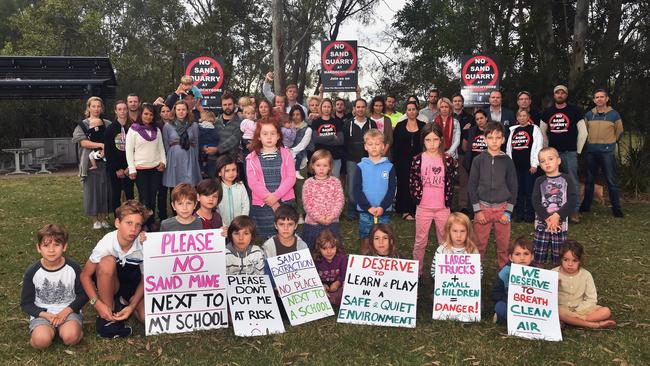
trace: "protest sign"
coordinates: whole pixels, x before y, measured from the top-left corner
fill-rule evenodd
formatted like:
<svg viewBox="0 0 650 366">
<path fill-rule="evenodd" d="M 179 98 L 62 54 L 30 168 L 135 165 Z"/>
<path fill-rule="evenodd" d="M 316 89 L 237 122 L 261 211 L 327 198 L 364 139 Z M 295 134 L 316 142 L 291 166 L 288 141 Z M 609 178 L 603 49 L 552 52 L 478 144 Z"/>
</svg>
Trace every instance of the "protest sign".
<svg viewBox="0 0 650 366">
<path fill-rule="evenodd" d="M 512 264 L 509 277 L 508 298 L 508 334 L 524 338 L 554 341 L 562 341 L 562 336 L 560 326 L 558 308 L 558 272 L 526 266 Z"/>
<path fill-rule="evenodd" d="M 191 76 L 193 80 L 193 84 L 201 91 L 201 98 L 200 102 L 203 107 L 207 109 L 216 109 L 221 107 L 221 97 L 224 91 L 223 88 L 225 80 L 224 75 L 224 59 L 220 56 L 210 56 L 192 54 L 188 55 L 184 55 L 184 60 L 185 74 Z"/>
<path fill-rule="evenodd" d="M 290 322 L 293 326 L 334 315 L 333 310 L 326 294 L 308 248 L 291 253 L 272 257 L 267 259 L 279 295 L 281 299 Z"/>
<path fill-rule="evenodd" d="M 436 254 L 435 282 L 433 308 L 433 319 L 442 320 L 453 320 L 465 322 L 480 322 L 481 318 L 481 262 L 479 254 Z"/>
<path fill-rule="evenodd" d="M 339 91 L 346 92 L 355 91 L 358 84 L 358 70 L 357 41 L 321 41 L 321 80 L 325 92 Z"/>
<path fill-rule="evenodd" d="M 415 328 L 416 324 L 416 317 L 418 278 L 418 261 L 411 260 L 355 255 L 350 255 L 343 290 L 343 296 L 337 322 L 346 323 Z"/>
<path fill-rule="evenodd" d="M 491 91 L 499 89 L 501 74 L 497 57 L 489 55 L 467 55 L 462 57 L 461 62 L 462 66 L 461 71 L 461 93 L 464 99 L 464 103 L 465 107 L 483 106 L 489 105 L 489 95 Z"/>
<path fill-rule="evenodd" d="M 240 275 L 235 276 L 228 276 L 228 303 L 235 335 L 243 337 L 266 335 L 278 333 L 284 333 L 285 330 L 269 277 L 265 275 L 252 276 Z"/>
<path fill-rule="evenodd" d="M 145 317 L 145 329 L 146 335 L 162 333 L 178 333 L 209 329 L 223 328 L 228 326 L 226 307 L 226 291 L 225 238 L 220 234 L 220 230 L 198 230 L 190 231 L 147 233 L 147 239 L 143 246 L 144 263 Z"/>
</svg>

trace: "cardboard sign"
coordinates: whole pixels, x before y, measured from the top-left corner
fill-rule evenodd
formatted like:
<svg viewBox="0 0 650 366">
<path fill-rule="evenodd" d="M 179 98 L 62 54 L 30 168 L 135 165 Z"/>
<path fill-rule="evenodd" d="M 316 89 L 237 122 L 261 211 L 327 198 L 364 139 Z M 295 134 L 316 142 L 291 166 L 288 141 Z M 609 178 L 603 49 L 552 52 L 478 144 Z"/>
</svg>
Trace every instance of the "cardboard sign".
<svg viewBox="0 0 650 366">
<path fill-rule="evenodd" d="M 467 55 L 462 57 L 461 80 L 461 93 L 464 99 L 464 107 L 484 106 L 489 105 L 489 95 L 491 91 L 499 89 L 501 74 L 497 57 L 489 55 Z"/>
<path fill-rule="evenodd" d="M 235 335 L 240 337 L 259 336 L 280 333 L 284 333 L 285 329 L 281 317 L 270 280 L 266 275 L 255 276 L 239 275 L 234 276 L 228 276 L 228 302 Z"/>
<path fill-rule="evenodd" d="M 279 294 L 290 322 L 293 326 L 335 315 L 326 294 L 308 248 L 291 253 L 269 258 L 267 260 Z"/>
<path fill-rule="evenodd" d="M 465 322 L 480 322 L 481 318 L 481 262 L 479 254 L 436 254 L 435 282 L 433 308 L 433 319 L 442 320 L 453 320 Z"/>
<path fill-rule="evenodd" d="M 357 41 L 321 41 L 321 80 L 325 92 L 339 91 L 346 92 L 356 91 L 358 83 L 358 70 Z"/>
<path fill-rule="evenodd" d="M 200 102 L 203 107 L 207 109 L 214 109 L 221 108 L 221 97 L 224 92 L 223 88 L 225 79 L 224 76 L 224 59 L 220 56 L 184 55 L 184 60 L 185 74 L 192 77 L 194 85 L 200 90 L 202 97 Z"/>
<path fill-rule="evenodd" d="M 343 290 L 343 296 L 337 322 L 345 323 L 415 328 L 416 324 L 417 292 L 418 288 L 418 261 L 410 260 L 354 255 L 350 255 Z"/>
<path fill-rule="evenodd" d="M 144 267 L 145 331 L 147 335 L 162 333 L 177 333 L 229 327 L 226 306 L 226 286 L 225 239 L 218 230 L 197 230 L 190 231 L 147 233 L 147 239 L 143 245 Z"/>
<path fill-rule="evenodd" d="M 508 334 L 524 338 L 554 341 L 562 341 L 562 336 L 560 326 L 558 307 L 558 272 L 526 266 L 512 264 L 509 277 L 508 298 Z"/>
</svg>

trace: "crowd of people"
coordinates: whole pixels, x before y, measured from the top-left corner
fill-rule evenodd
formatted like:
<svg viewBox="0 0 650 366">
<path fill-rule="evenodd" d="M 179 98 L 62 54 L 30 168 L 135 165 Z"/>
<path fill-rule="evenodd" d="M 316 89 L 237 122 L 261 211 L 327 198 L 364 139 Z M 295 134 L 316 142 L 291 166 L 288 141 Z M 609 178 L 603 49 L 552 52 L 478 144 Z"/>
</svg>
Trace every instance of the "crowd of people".
<svg viewBox="0 0 650 366">
<path fill-rule="evenodd" d="M 227 274 L 268 274 L 265 258 L 305 249 L 311 250 L 327 294 L 334 306 L 340 304 L 348 252 L 354 245 L 343 245 L 339 224 L 341 214 L 358 222 L 359 254 L 405 259 L 398 251 L 391 220 L 416 221 L 412 257 L 419 262 L 420 275 L 427 271 L 423 262 L 432 223 L 435 227 L 436 253 L 478 253 L 485 258 L 490 234 L 494 231 L 499 272 L 493 291 L 496 322 L 505 323 L 509 265 L 513 263 L 546 267 L 549 253 L 553 267 L 560 273 L 560 319 L 567 324 L 594 328 L 614 326 L 609 309 L 596 304 L 596 291 L 590 273 L 580 267 L 583 247 L 568 237 L 568 224 L 581 222 L 580 212 L 590 211 L 596 177 L 602 169 L 609 192 L 613 216 L 623 217 L 616 180 L 615 146 L 624 129 L 619 114 L 609 106 L 607 90 L 594 91 L 594 107 L 586 113 L 567 102 L 568 88 L 560 84 L 553 89 L 553 104 L 541 113 L 531 109 L 531 93 L 518 92 L 516 113 L 504 107 L 500 90 L 491 91 L 488 106 L 468 111 L 459 92 L 445 98 L 435 89 L 429 92 L 423 109 L 416 95 L 407 98 L 403 113 L 398 112 L 395 95 L 375 96 L 369 103 L 358 94 L 349 113 L 345 99 L 309 96 L 306 107 L 298 102 L 297 85 L 288 85 L 284 95 L 273 94 L 271 84 L 274 75 L 268 74 L 263 85 L 263 99 L 222 94 L 220 116 L 204 109 L 191 78 L 184 76 L 176 91 L 151 103 L 142 103 L 135 93 L 114 103 L 114 122 L 104 119 L 105 105 L 99 97 L 87 99 L 85 117 L 74 129 L 73 141 L 79 144 L 84 210 L 94 229 L 116 227 L 97 243 L 83 269 L 62 254 L 67 245 L 67 232 L 55 223 L 38 231 L 38 249 L 43 258 L 26 272 L 21 306 L 31 317 L 32 346 L 45 349 L 51 342 L 57 329 L 65 344 L 75 344 L 81 337 L 81 308 L 88 300 L 98 313 L 96 328 L 100 336 L 127 336 L 132 332 L 123 322 L 132 314 L 143 320 L 142 243 L 147 237 L 143 232 L 218 229 L 227 237 Z M 533 224 L 534 241 L 522 237 L 510 242 L 512 220 Z M 52 275 L 63 278 L 63 289 L 52 304 L 43 295 Z M 587 165 L 583 200 L 579 199 L 578 153 L 585 157 Z M 300 192 L 295 191 L 297 179 L 306 179 Z M 108 222 L 109 213 L 115 215 L 114 225 Z M 170 202 L 174 215 L 167 215 Z"/>
</svg>

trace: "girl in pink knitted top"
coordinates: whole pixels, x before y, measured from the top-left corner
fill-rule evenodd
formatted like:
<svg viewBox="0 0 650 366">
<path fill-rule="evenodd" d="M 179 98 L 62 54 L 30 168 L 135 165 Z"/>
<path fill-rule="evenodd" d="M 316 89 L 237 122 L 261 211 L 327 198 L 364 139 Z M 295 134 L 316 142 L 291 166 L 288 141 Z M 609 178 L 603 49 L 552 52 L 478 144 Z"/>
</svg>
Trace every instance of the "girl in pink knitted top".
<svg viewBox="0 0 650 366">
<path fill-rule="evenodd" d="M 326 150 L 317 150 L 311 157 L 309 169 L 314 176 L 306 180 L 303 186 L 302 191 L 303 207 L 306 213 L 305 223 L 303 226 L 301 237 L 312 251 L 314 249 L 315 241 L 321 231 L 328 228 L 337 235 L 340 236 L 339 219 L 344 203 L 344 196 L 342 187 L 339 179 L 331 175 L 333 160 L 331 153 Z"/>
</svg>

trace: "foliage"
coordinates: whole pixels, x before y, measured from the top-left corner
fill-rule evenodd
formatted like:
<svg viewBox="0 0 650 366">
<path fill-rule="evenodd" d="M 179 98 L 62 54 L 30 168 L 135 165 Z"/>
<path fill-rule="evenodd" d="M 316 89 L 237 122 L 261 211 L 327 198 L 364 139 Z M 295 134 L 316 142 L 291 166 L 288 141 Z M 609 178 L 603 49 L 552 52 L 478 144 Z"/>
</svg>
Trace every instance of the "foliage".
<svg viewBox="0 0 650 366">
<path fill-rule="evenodd" d="M 650 351 L 642 340 L 648 337 L 650 313 L 647 303 L 650 292 L 650 269 L 648 263 L 650 228 L 647 216 L 648 204 L 625 204 L 626 219 L 614 219 L 608 207 L 594 206 L 591 214 L 583 216 L 583 223 L 570 227 L 570 236 L 585 244 L 585 265 L 592 273 L 597 286 L 599 303 L 611 307 L 620 326 L 614 331 L 590 331 L 566 328 L 562 343 L 525 340 L 506 336 L 506 329 L 491 322 L 490 286 L 496 276 L 494 246 L 491 242 L 483 279 L 483 321 L 477 324 L 431 321 L 431 279 L 424 275 L 419 291 L 417 328 L 404 329 L 337 324 L 334 317 L 294 327 L 286 323 L 286 334 L 265 337 L 239 338 L 229 329 L 172 335 L 145 337 L 142 326 L 134 323 L 135 335 L 128 339 L 103 340 L 95 336 L 93 308 L 87 305 L 84 309 L 84 338 L 79 346 L 64 347 L 59 339 L 46 351 L 34 351 L 28 344 L 27 317 L 19 308 L 22 272 L 39 257 L 35 247 L 36 230 L 46 223 L 57 222 L 71 231 L 67 255 L 83 264 L 95 244 L 107 231 L 90 229 L 90 221 L 83 216 L 81 187 L 76 176 L 1 178 L 0 213 L 0 256 L 3 264 L 0 269 L 3 280 L 0 284 L 1 357 L 5 365 L 41 364 L 45 365 L 134 364 L 141 365 L 236 364 L 241 365 L 324 364 L 402 365 L 406 364 L 477 365 L 526 365 L 645 364 L 650 357 Z M 391 221 L 397 235 L 400 252 L 409 257 L 414 239 L 414 224 L 393 216 Z M 350 253 L 358 253 L 356 223 L 344 220 L 341 226 L 345 245 Z M 513 224 L 513 237 L 530 233 L 531 224 Z M 435 247 L 429 244 L 424 263 L 430 263 Z"/>
<path fill-rule="evenodd" d="M 625 138 L 623 149 L 618 151 L 622 154 L 621 165 L 619 172 L 620 186 L 623 191 L 634 193 L 636 199 L 640 193 L 645 193 L 649 191 L 650 185 L 650 142 L 647 135 L 635 135 L 628 133 Z"/>
</svg>

